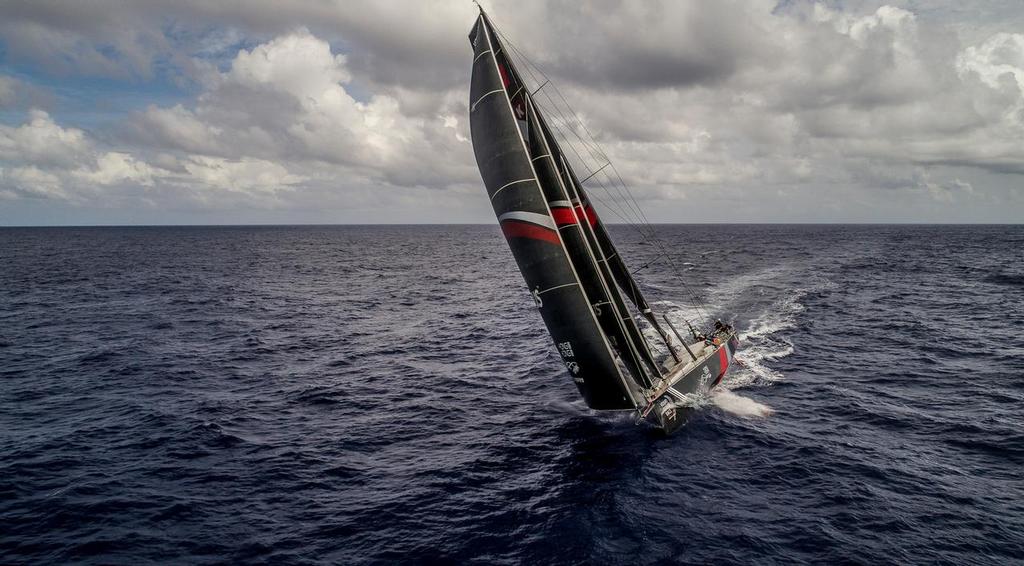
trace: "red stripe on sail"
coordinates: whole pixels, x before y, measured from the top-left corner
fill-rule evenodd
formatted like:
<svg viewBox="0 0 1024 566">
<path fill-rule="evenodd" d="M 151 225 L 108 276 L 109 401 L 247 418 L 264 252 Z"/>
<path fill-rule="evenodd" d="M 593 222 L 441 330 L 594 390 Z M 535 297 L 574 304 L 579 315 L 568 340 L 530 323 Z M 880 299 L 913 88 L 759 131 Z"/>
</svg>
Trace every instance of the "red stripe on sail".
<svg viewBox="0 0 1024 566">
<path fill-rule="evenodd" d="M 498 63 L 498 67 L 501 79 L 504 87 L 508 89 L 510 83 L 508 75 L 504 65 Z"/>
<path fill-rule="evenodd" d="M 576 217 L 571 208 L 565 207 L 553 207 L 551 210 L 551 214 L 557 226 L 561 226 L 573 224 L 577 224 Z"/>
<path fill-rule="evenodd" d="M 544 241 L 555 244 L 559 244 L 560 242 L 557 232 L 548 228 L 531 223 L 512 220 L 508 220 L 501 223 L 501 228 L 506 238 L 526 238 Z"/>
<path fill-rule="evenodd" d="M 596 213 L 593 208 L 589 204 L 585 208 L 581 207 L 577 207 L 577 212 L 580 218 L 586 217 L 588 221 L 591 226 L 595 226 L 597 223 L 597 217 Z"/>
</svg>

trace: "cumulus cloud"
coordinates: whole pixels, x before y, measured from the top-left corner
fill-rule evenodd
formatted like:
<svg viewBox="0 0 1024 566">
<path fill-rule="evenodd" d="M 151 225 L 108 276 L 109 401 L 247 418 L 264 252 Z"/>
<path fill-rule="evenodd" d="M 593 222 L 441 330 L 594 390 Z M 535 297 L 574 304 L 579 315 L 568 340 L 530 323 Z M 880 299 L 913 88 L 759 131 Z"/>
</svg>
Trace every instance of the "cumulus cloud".
<svg viewBox="0 0 1024 566">
<path fill-rule="evenodd" d="M 379 176 L 386 183 L 438 187 L 472 180 L 476 174 L 468 157 L 467 133 L 453 113 L 425 117 L 405 115 L 396 97 L 377 93 L 358 101 L 346 88 L 353 78 L 344 55 L 334 53 L 329 44 L 305 29 L 299 29 L 247 50 L 241 50 L 230 63 L 230 68 L 217 76 L 209 90 L 200 95 L 194 108 L 152 106 L 135 117 L 136 130 L 153 145 L 226 158 L 256 157 L 283 163 L 322 162 Z"/>
<path fill-rule="evenodd" d="M 91 168 L 87 167 L 77 169 L 72 173 L 80 179 L 88 183 L 103 185 L 109 185 L 129 182 L 144 186 L 153 186 L 157 171 L 146 163 L 137 160 L 129 154 L 116 152 L 107 152 L 95 158 L 95 166 Z"/>
<path fill-rule="evenodd" d="M 83 130 L 59 126 L 46 111 L 32 109 L 25 123 L 16 127 L 0 126 L 0 163 L 6 163 L 0 170 L 0 189 L 9 197 L 20 195 L 34 198 L 79 201 L 90 196 L 93 187 L 120 184 L 152 185 L 156 170 L 126 153 L 102 152 Z"/>
<path fill-rule="evenodd" d="M 884 5 L 866 13 L 852 14 L 810 2 L 785 5 L 751 2 L 739 16 L 719 23 L 720 43 L 748 28 L 758 30 L 747 49 L 735 47 L 736 56 L 714 58 L 722 65 L 719 73 L 696 79 L 662 77 L 640 93 L 593 88 L 590 79 L 567 73 L 566 97 L 577 101 L 576 112 L 598 136 L 642 198 L 661 200 L 693 196 L 775 200 L 780 189 L 819 201 L 860 187 L 859 199 L 883 203 L 893 189 L 916 195 L 921 187 L 933 187 L 926 196 L 947 202 L 968 197 L 962 190 L 938 191 L 935 187 L 953 187 L 961 176 L 974 176 L 1014 199 L 1020 179 L 1002 179 L 1000 175 L 1024 173 L 1024 132 L 1021 128 L 1021 99 L 1018 34 L 996 34 L 977 45 L 963 46 L 950 28 L 921 20 L 910 10 Z M 642 71 L 623 74 L 611 66 L 595 72 L 609 80 L 629 81 Z M 543 90 L 537 95 L 541 105 L 559 107 L 560 96 L 546 98 Z M 673 68 L 652 57 L 633 64 L 665 69 Z M 585 155 L 579 160 L 596 169 L 602 161 Z M 657 30 L 663 18 L 647 17 Z M 927 170 L 933 177 L 928 183 L 920 180 Z"/>
<path fill-rule="evenodd" d="M 21 126 L 13 127 L 0 125 L 0 159 L 16 163 L 38 165 L 69 166 L 79 162 L 91 148 L 83 131 L 75 128 L 63 128 L 56 124 L 47 112 L 35 109 L 30 112 L 29 120 Z"/>
<path fill-rule="evenodd" d="M 925 7 L 902 0 L 840 2 L 729 0 L 709 4 L 616 2 L 568 3 L 525 0 L 486 4 L 498 24 L 519 49 L 540 65 L 575 108 L 570 113 L 592 131 L 655 220 L 932 220 L 1002 218 L 1022 209 L 1024 160 L 1024 11 L 949 2 Z M 0 195 L 78 201 L 140 198 L 156 207 L 185 203 L 198 208 L 238 205 L 310 209 L 326 203 L 348 210 L 397 206 L 410 211 L 391 220 L 490 218 L 472 157 L 466 120 L 469 60 L 466 34 L 475 14 L 471 4 L 298 1 L 284 6 L 267 0 L 94 5 L 88 8 L 17 0 L 6 5 L 0 31 L 8 62 L 37 66 L 39 74 L 113 77 L 129 85 L 169 79 L 183 88 L 180 95 L 113 113 L 106 122 L 65 124 L 57 107 L 32 111 L 25 120 L 0 126 Z M 25 104 L 26 83 L 0 75 L 0 108 Z M 622 198 L 596 177 L 589 183 L 595 195 L 621 213 Z M 581 145 L 577 165 L 592 170 L 602 166 L 604 155 Z M 549 85 L 535 95 L 543 108 L 560 109 L 563 100 Z M 550 116 L 569 142 L 579 132 Z M 547 79 L 526 73 L 537 88 Z"/>
<path fill-rule="evenodd" d="M 149 203 L 162 201 L 161 193 L 208 205 L 237 201 L 223 198 L 225 194 L 245 195 L 258 206 L 284 204 L 281 194 L 305 187 L 312 198 L 323 197 L 326 189 L 357 192 L 354 202 L 366 196 L 353 186 L 455 188 L 476 181 L 465 123 L 454 112 L 425 117 L 404 114 L 396 97 L 375 93 L 359 101 L 345 89 L 352 79 L 345 56 L 306 29 L 299 28 L 237 53 L 225 70 L 212 75 L 193 105 L 153 106 L 132 114 L 126 144 L 135 148 L 113 150 L 79 128 L 60 126 L 48 113 L 34 108 L 25 122 L 16 126 L 0 126 L 0 162 L 32 166 L 6 168 L 0 180 L 6 196 L 19 195 L 80 202 L 100 198 L 103 187 L 136 187 Z M 453 102 L 447 99 L 437 106 L 442 109 Z M 407 198 L 407 194 L 397 190 L 395 198 Z M 121 198 L 132 194 L 121 190 Z"/>
</svg>

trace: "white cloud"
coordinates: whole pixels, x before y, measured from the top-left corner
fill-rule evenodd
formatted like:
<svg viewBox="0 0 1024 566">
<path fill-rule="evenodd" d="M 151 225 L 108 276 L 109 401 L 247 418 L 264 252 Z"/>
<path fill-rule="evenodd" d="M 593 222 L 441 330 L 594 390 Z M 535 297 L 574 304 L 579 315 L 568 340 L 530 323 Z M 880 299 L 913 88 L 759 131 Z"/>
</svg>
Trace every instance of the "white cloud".
<svg viewBox="0 0 1024 566">
<path fill-rule="evenodd" d="M 497 22 L 562 88 L 636 193 L 660 220 L 878 219 L 914 218 L 917 208 L 955 216 L 968 208 L 998 219 L 1020 208 L 1024 169 L 1024 17 L 974 3 L 923 5 L 898 0 L 831 3 L 728 0 L 699 6 L 682 3 L 561 3 L 527 0 L 487 6 Z M 475 12 L 471 4 L 344 2 L 244 3 L 232 0 L 214 4 L 187 1 L 123 6 L 106 22 L 102 10 L 14 1 L 0 30 L 12 60 L 37 62 L 53 72 L 144 78 L 162 73 L 190 75 L 194 94 L 179 101 L 151 104 L 127 117 L 129 127 L 109 127 L 92 135 L 38 110 L 21 126 L 0 126 L 0 163 L 5 170 L 0 190 L 23 195 L 34 181 L 40 195 L 103 199 L 100 195 L 141 196 L 166 206 L 182 200 L 212 209 L 225 203 L 304 208 L 327 202 L 345 210 L 396 203 L 412 211 L 441 205 L 487 212 L 468 139 L 467 104 L 469 49 L 466 34 Z M 0 79 L 0 107 L 18 97 L 11 83 Z M 536 95 L 543 105 L 550 89 Z"/>
<path fill-rule="evenodd" d="M 30 112 L 29 121 L 18 127 L 13 127 L 0 125 L 0 160 L 18 163 L 27 163 L 37 165 L 66 165 L 76 163 L 91 149 L 83 131 L 75 128 L 63 128 L 57 125 L 47 113 L 41 110 L 34 109 Z"/>
<path fill-rule="evenodd" d="M 436 114 L 433 118 L 406 115 L 399 100 L 387 94 L 373 94 L 359 101 L 345 87 L 353 80 L 344 56 L 332 53 L 331 45 L 302 28 L 237 54 L 228 70 L 213 81 L 210 89 L 199 96 L 194 109 L 151 107 L 136 117 L 137 128 L 153 144 L 195 153 L 234 159 L 255 158 L 300 166 L 303 161 L 325 162 L 361 175 L 375 176 L 385 184 L 443 186 L 474 179 L 464 128 L 449 114 Z"/>
<path fill-rule="evenodd" d="M 16 195 L 20 194 L 32 198 L 57 198 L 62 199 L 70 197 L 64 190 L 62 182 L 58 176 L 34 166 L 24 166 L 7 169 L 0 168 L 0 178 L 7 187 L 4 192 L 9 195 Z"/>
<path fill-rule="evenodd" d="M 218 152 L 216 140 L 223 130 L 208 125 L 179 104 L 169 108 L 163 108 L 151 105 L 145 110 L 143 123 L 139 129 L 140 136 L 157 144 L 192 152 L 207 153 Z"/>
<path fill-rule="evenodd" d="M 272 193 L 286 189 L 307 179 L 289 172 L 286 168 L 276 163 L 248 158 L 236 161 L 202 156 L 193 156 L 184 162 L 183 166 L 190 176 L 189 181 L 197 181 L 207 186 L 225 190 L 247 193 Z"/>
<path fill-rule="evenodd" d="M 97 157 L 95 168 L 80 168 L 73 171 L 73 175 L 88 183 L 102 185 L 107 185 L 127 183 L 131 183 L 143 186 L 152 186 L 154 182 L 154 177 L 158 174 L 156 169 L 144 162 L 139 161 L 127 153 L 113 152 L 107 152 Z"/>
<path fill-rule="evenodd" d="M 342 55 L 334 55 L 329 44 L 315 37 L 306 29 L 301 29 L 293 33 L 278 37 L 249 51 L 242 50 L 236 55 L 226 79 L 251 88 L 267 88 L 288 93 L 299 99 L 317 100 L 337 87 L 339 83 L 348 83 L 352 78 L 345 66 L 346 58 Z"/>
</svg>

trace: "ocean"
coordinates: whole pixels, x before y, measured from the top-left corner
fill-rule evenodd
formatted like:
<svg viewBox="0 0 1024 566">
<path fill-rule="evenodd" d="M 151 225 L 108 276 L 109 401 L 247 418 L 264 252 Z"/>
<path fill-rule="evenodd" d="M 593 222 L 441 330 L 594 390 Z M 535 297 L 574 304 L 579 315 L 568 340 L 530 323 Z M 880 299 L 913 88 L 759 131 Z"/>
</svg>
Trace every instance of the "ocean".
<svg viewBox="0 0 1024 566">
<path fill-rule="evenodd" d="M 654 229 L 677 257 L 669 264 L 629 226 L 611 227 L 625 257 L 637 273 L 655 307 L 679 320 L 695 314 L 688 292 L 700 296 L 710 315 L 734 321 L 741 335 L 739 359 L 719 390 L 702 400 L 688 424 L 671 438 L 627 415 L 587 411 L 561 363 L 497 226 L 396 226 L 0 228 L 0 563 L 363 564 L 420 563 L 523 564 L 806 563 L 1011 564 L 1024 560 L 1024 226 L 664 225 Z"/>
</svg>

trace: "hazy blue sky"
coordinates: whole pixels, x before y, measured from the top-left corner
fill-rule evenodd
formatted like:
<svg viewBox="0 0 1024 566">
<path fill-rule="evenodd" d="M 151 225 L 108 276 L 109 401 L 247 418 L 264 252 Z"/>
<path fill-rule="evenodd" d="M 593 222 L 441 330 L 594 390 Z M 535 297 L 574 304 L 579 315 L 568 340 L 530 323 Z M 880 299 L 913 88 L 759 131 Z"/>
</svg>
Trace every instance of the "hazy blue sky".
<svg viewBox="0 0 1024 566">
<path fill-rule="evenodd" d="M 0 4 L 0 225 L 205 223 L 494 222 L 472 155 L 466 118 L 471 51 L 466 37 L 477 11 L 472 2 L 295 1 L 5 1 Z M 1019 222 L 1024 219 L 1024 2 L 807 2 L 800 1 L 484 2 L 499 26 L 556 81 L 614 162 L 652 220 L 664 222 Z"/>
</svg>

